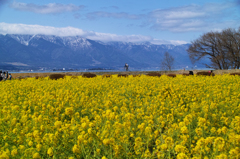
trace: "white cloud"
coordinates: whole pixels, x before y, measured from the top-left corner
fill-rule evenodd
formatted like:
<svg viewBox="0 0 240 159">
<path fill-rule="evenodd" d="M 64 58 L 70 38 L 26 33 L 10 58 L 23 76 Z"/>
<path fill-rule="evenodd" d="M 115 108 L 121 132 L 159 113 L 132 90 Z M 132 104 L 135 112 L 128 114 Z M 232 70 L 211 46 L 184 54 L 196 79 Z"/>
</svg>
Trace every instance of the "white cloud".
<svg viewBox="0 0 240 159">
<path fill-rule="evenodd" d="M 120 8 L 117 6 L 110 6 L 108 7 L 102 7 L 100 8 L 105 10 L 108 9 L 115 9 L 116 10 Z"/>
<path fill-rule="evenodd" d="M 102 11 L 95 11 L 97 12 L 92 12 L 87 14 L 86 17 L 89 19 L 96 19 L 101 17 L 102 18 L 119 18 L 134 19 L 138 19 L 142 16 L 134 14 L 129 14 L 124 12 L 114 13 Z"/>
<path fill-rule="evenodd" d="M 137 35 L 123 35 L 125 36 L 121 35 L 114 34 L 102 33 L 98 33 L 96 31 L 94 35 L 90 35 L 85 38 L 87 38 L 95 40 L 104 41 L 115 41 L 132 42 L 140 42 L 151 41 L 153 38 L 149 36 Z"/>
<path fill-rule="evenodd" d="M 189 42 L 178 40 L 169 40 L 171 41 L 164 40 L 154 39 L 151 41 L 149 41 L 153 44 L 159 45 L 164 44 L 168 44 L 179 45 L 186 44 Z"/>
<path fill-rule="evenodd" d="M 193 5 L 189 6 L 179 7 L 167 9 L 161 9 L 153 11 L 150 13 L 150 17 L 156 18 L 159 19 L 166 19 L 170 20 L 177 19 L 184 19 L 193 18 L 202 17 L 206 15 L 206 13 L 201 10 L 197 9 L 197 8 L 201 7 L 196 5 Z"/>
<path fill-rule="evenodd" d="M 225 28 L 230 26 L 226 25 L 230 23 L 225 19 L 234 19 L 230 16 L 234 16 L 234 12 L 232 12 L 228 11 L 235 7 L 234 3 L 208 3 L 202 6 L 198 5 L 191 5 L 172 8 L 166 9 L 161 9 L 155 10 L 149 13 L 148 17 L 150 26 L 155 30 L 167 30 L 172 32 L 176 32 L 199 31 L 208 31 L 212 30 L 223 29 L 220 27 L 224 27 Z M 237 24 L 237 20 L 233 21 L 232 20 L 232 24 Z"/>
<path fill-rule="evenodd" d="M 103 11 L 91 12 L 85 15 L 88 19 L 109 18 L 113 18 L 117 19 L 121 18 L 134 20 L 139 19 L 143 20 L 141 27 L 146 27 L 148 26 L 154 30 L 159 31 L 182 32 L 191 32 L 196 31 L 201 32 L 205 32 L 213 30 L 217 30 L 226 28 L 231 27 L 235 27 L 238 25 L 240 17 L 236 11 L 234 7 L 236 7 L 237 2 L 229 2 L 227 3 L 207 3 L 204 5 L 195 5 L 195 4 L 184 6 L 176 7 L 165 9 L 160 9 L 154 10 L 146 14 L 131 14 L 124 12 L 120 12 L 116 13 Z"/>
<path fill-rule="evenodd" d="M 35 25 L 17 24 L 2 23 L 4 22 L 0 23 L 0 34 L 6 35 L 7 34 L 27 34 L 31 35 L 40 34 L 48 35 L 65 36 L 80 36 L 84 38 L 106 42 L 112 41 L 133 42 L 151 42 L 154 44 L 176 44 L 174 45 L 183 44 L 187 42 L 181 41 L 166 41 L 162 40 L 154 39 L 150 36 L 136 35 L 121 35 L 105 33 L 101 33 L 92 31 L 86 31 L 78 28 L 70 27 L 66 27 L 60 28 L 48 26 Z"/>
<path fill-rule="evenodd" d="M 66 27 L 60 28 L 49 26 L 33 25 L 19 24 L 15 24 L 3 23 L 4 22 L 0 23 L 0 34 L 42 34 L 47 35 L 66 36 L 76 36 L 76 35 L 84 37 L 90 36 L 95 34 L 95 32 L 89 31 L 85 31 L 81 29 L 72 27 Z"/>
<path fill-rule="evenodd" d="M 83 5 L 79 6 L 77 6 L 73 4 L 64 4 L 54 3 L 50 3 L 46 5 L 38 5 L 31 3 L 29 4 L 17 2 L 14 2 L 9 5 L 9 7 L 10 7 L 20 11 L 27 11 L 36 13 L 45 14 L 54 14 L 58 13 L 69 12 L 81 10 L 81 9 L 85 7 Z"/>
<path fill-rule="evenodd" d="M 176 19 L 180 18 L 181 19 L 186 18 L 190 18 L 201 17 L 205 16 L 205 13 L 198 12 L 188 11 L 181 11 L 177 12 L 173 12 L 168 15 L 166 15 L 166 18 L 169 19 Z"/>
</svg>

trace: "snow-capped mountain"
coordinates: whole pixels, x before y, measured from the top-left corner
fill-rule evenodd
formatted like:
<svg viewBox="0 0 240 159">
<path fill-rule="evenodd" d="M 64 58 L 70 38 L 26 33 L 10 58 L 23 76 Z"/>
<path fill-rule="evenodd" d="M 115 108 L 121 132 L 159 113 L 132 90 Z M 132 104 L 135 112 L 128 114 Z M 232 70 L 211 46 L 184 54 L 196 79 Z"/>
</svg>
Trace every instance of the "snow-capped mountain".
<svg viewBox="0 0 240 159">
<path fill-rule="evenodd" d="M 24 45 L 28 46 L 31 40 L 32 41 L 42 39 L 43 39 L 49 42 L 59 45 L 63 45 L 75 50 L 79 49 L 86 48 L 90 47 L 91 45 L 86 38 L 78 37 L 80 36 L 70 37 L 60 37 L 52 35 L 20 35 L 12 34 L 8 36 L 14 39 Z M 31 45 L 36 47 L 38 45 L 35 43 L 31 43 Z"/>
<path fill-rule="evenodd" d="M 144 68 L 142 67 L 158 67 L 162 58 L 164 53 L 167 51 L 175 58 L 175 67 L 181 68 L 192 65 L 186 51 L 190 44 L 178 45 L 173 45 L 169 44 L 163 45 L 156 45 L 148 42 L 142 43 L 114 42 L 109 42 L 105 43 L 84 38 L 78 36 L 64 37 L 45 35 L 24 35 L 8 34 L 6 35 L 0 35 L 0 63 L 21 63 L 29 66 L 48 67 L 70 67 L 74 68 L 91 67 L 102 67 L 100 68 L 109 67 L 107 68 L 122 67 L 126 62 L 132 67 Z"/>
</svg>

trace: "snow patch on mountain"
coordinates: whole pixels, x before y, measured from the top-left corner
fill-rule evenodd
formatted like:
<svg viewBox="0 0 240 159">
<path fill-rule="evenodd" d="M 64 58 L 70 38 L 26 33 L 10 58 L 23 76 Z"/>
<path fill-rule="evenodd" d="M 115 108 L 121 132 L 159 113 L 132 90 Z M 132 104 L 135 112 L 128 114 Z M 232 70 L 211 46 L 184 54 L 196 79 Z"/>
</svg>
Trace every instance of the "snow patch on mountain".
<svg viewBox="0 0 240 159">
<path fill-rule="evenodd" d="M 84 38 L 77 36 L 62 37 L 51 35 L 43 35 L 39 34 L 35 35 L 23 35 L 9 34 L 8 36 L 14 39 L 20 43 L 24 45 L 28 46 L 30 41 L 34 39 L 39 40 L 39 39 L 43 39 L 49 42 L 59 45 L 63 45 L 69 47 L 74 50 L 85 48 L 88 48 L 92 45 L 91 44 L 86 38 Z M 31 46 L 35 46 L 36 47 L 38 45 L 33 43 Z"/>
<path fill-rule="evenodd" d="M 81 49 L 79 48 L 83 49 L 81 48 L 87 48 L 91 47 L 91 43 L 85 38 L 82 38 L 78 36 L 74 37 L 61 37 L 64 45 L 69 47 L 73 49 L 74 50 Z"/>
<path fill-rule="evenodd" d="M 9 34 L 8 36 L 14 39 L 24 45 L 28 46 L 30 41 L 31 41 L 31 39 L 36 35 L 23 35 Z"/>
</svg>

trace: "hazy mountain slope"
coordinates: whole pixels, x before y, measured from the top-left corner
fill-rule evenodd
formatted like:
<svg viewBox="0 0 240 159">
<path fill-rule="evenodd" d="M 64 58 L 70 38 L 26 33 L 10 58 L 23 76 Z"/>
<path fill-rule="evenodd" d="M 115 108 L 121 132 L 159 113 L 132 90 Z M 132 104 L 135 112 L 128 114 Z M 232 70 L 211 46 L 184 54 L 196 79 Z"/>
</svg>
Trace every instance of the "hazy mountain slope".
<svg viewBox="0 0 240 159">
<path fill-rule="evenodd" d="M 77 36 L 71 37 L 63 37 L 43 35 L 20 35 L 13 34 L 9 35 L 0 35 L 0 64 L 15 62 L 26 64 L 30 67 L 67 67 L 71 68 L 104 67 L 123 67 L 126 62 L 132 67 L 138 68 L 149 67 L 158 67 L 162 58 L 164 53 L 167 51 L 175 58 L 175 68 L 181 68 L 191 64 L 186 50 L 189 46 L 189 44 L 181 45 L 176 45 L 178 46 L 168 44 L 164 45 L 156 45 L 149 43 L 137 43 L 115 42 L 103 43 L 103 42 L 91 40 Z"/>
</svg>

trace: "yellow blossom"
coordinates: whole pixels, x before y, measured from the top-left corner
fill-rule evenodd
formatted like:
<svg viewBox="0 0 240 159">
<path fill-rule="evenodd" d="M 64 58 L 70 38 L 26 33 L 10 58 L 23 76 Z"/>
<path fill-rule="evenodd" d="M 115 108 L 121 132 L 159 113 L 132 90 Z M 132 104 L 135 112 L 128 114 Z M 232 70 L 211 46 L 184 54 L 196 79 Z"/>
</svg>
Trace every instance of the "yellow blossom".
<svg viewBox="0 0 240 159">
<path fill-rule="evenodd" d="M 49 156 L 53 156 L 53 149 L 51 148 L 49 148 L 47 152 L 47 153 Z"/>
<path fill-rule="evenodd" d="M 34 153 L 33 155 L 33 159 L 40 159 L 41 157 L 39 153 Z"/>
</svg>

